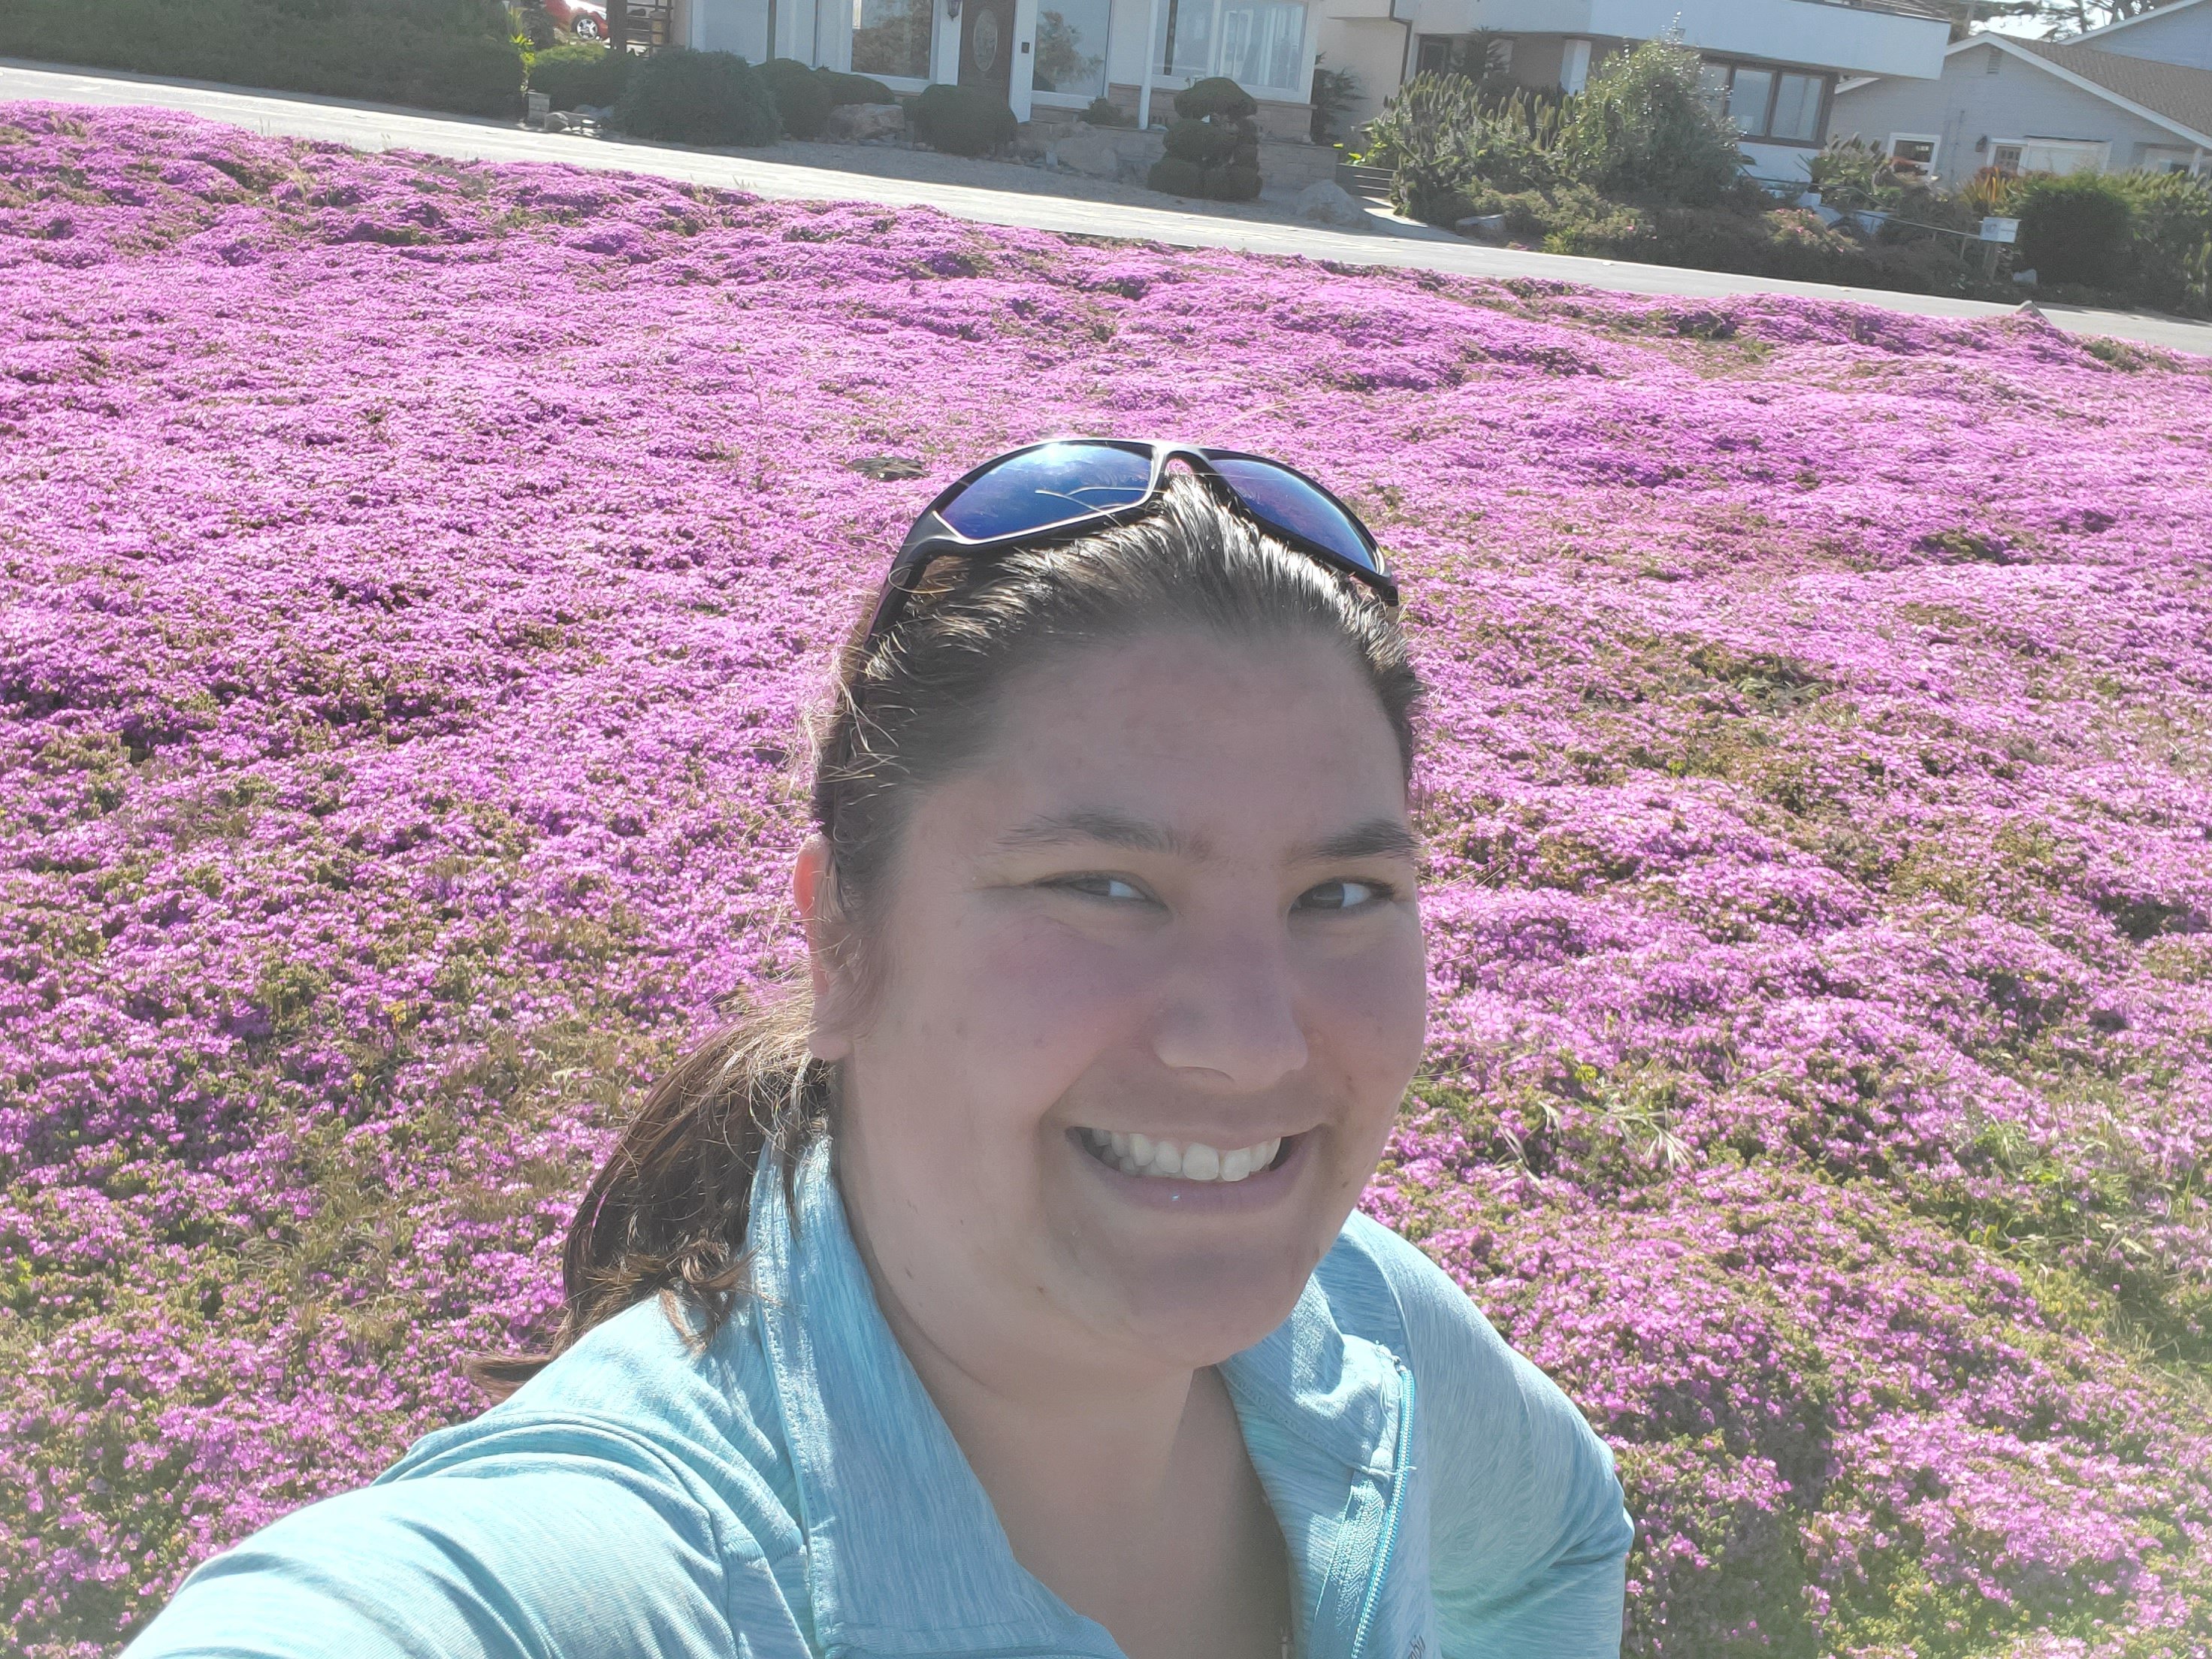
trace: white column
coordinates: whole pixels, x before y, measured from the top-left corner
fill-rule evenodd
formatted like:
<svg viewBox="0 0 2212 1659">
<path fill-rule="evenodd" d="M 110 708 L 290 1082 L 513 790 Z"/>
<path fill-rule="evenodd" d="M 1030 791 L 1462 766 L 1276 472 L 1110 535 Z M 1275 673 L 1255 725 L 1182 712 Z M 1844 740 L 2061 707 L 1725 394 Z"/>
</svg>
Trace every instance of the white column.
<svg viewBox="0 0 2212 1659">
<path fill-rule="evenodd" d="M 1591 53 L 1591 42 L 1589 39 L 1570 38 L 1564 40 L 1560 83 L 1566 93 L 1580 93 L 1587 82 Z"/>
<path fill-rule="evenodd" d="M 1165 0 L 1150 0 L 1142 50 L 1137 123 L 1139 131 L 1149 130 L 1154 67 L 1152 63 L 1152 55 L 1158 48 L 1157 43 L 1161 22 L 1161 9 Z"/>
<path fill-rule="evenodd" d="M 962 18 L 947 15 L 947 0 L 937 0 L 930 80 L 945 83 L 957 83 L 959 77 Z"/>
<path fill-rule="evenodd" d="M 1028 121 L 1030 116 L 1034 88 L 1035 41 L 1037 26 L 1038 0 L 1016 0 L 1013 20 L 1012 39 L 1006 42 L 1004 49 L 1012 54 L 1009 94 L 1009 105 L 1018 120 Z"/>
</svg>

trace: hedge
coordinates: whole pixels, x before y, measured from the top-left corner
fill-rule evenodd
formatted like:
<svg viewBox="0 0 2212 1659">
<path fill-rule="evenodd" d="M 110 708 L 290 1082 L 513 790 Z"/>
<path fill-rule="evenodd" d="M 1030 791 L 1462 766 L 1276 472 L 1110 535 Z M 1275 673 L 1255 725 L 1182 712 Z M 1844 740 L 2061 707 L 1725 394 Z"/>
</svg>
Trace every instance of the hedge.
<svg viewBox="0 0 2212 1659">
<path fill-rule="evenodd" d="M 524 71 L 521 54 L 508 37 L 505 9 L 493 0 L 324 0 L 313 9 L 299 0 L 8 0 L 0 6 L 0 55 L 163 76 L 497 116 L 517 114 Z"/>
<path fill-rule="evenodd" d="M 667 47 L 645 59 L 631 75 L 613 115 L 617 130 L 643 138 L 713 146 L 771 145 L 781 136 L 781 126 L 775 100 L 765 80 L 741 57 L 726 52 Z"/>
<path fill-rule="evenodd" d="M 569 110 L 585 105 L 608 108 L 617 104 L 634 69 L 643 60 L 638 55 L 626 52 L 617 53 L 602 46 L 580 42 L 537 54 L 529 70 L 530 89 L 547 94 L 554 109 Z"/>
<path fill-rule="evenodd" d="M 908 106 L 910 123 L 917 137 L 932 148 L 948 153 L 970 156 L 984 155 L 1012 142 L 1018 123 L 1011 108 L 1001 100 L 979 88 L 937 83 L 927 86 Z"/>
</svg>

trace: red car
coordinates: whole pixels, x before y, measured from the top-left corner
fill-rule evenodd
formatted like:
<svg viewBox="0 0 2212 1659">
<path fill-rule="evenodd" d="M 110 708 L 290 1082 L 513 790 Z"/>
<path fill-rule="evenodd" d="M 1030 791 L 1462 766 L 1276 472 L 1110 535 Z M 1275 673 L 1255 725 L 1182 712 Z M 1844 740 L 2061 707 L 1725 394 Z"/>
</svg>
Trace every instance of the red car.
<svg viewBox="0 0 2212 1659">
<path fill-rule="evenodd" d="M 568 30 L 579 40 L 605 40 L 608 34 L 606 6 L 599 0 L 542 0 L 544 9 L 556 26 Z"/>
</svg>

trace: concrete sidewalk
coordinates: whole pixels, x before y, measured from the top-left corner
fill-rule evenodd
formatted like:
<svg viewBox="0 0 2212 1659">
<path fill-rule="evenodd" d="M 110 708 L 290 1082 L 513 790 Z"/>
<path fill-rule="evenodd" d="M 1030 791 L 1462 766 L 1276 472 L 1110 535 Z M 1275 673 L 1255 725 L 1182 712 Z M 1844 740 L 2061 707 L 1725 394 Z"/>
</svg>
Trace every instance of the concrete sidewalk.
<svg viewBox="0 0 2212 1659">
<path fill-rule="evenodd" d="M 480 118 L 0 59 L 0 100 L 164 106 L 273 136 L 331 141 L 365 149 L 405 149 L 462 160 L 552 161 L 605 170 L 641 173 L 787 199 L 870 201 L 895 206 L 925 205 L 978 222 L 1094 237 L 1111 237 L 1488 277 L 1536 277 L 1623 292 L 1713 298 L 1753 293 L 1793 294 L 1928 316 L 1967 318 L 2006 315 L 2011 307 L 1987 302 L 1510 250 L 1476 245 L 1442 232 L 1376 219 L 1376 233 L 1344 232 L 1289 222 L 1270 204 L 1177 206 L 1154 193 L 1018 166 L 868 147 L 784 143 L 763 155 L 544 133 Z M 2212 356 L 2212 325 L 2160 316 L 2044 304 L 2048 320 L 2066 330 Z"/>
</svg>

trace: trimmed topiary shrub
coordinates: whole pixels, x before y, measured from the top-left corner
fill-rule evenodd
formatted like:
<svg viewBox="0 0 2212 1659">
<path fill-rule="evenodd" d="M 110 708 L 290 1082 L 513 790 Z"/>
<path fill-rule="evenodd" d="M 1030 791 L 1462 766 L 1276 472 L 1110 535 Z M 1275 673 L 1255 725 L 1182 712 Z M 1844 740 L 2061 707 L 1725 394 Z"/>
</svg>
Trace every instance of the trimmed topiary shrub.
<svg viewBox="0 0 2212 1659">
<path fill-rule="evenodd" d="M 1257 102 L 1224 76 L 1199 82 L 1176 95 L 1174 104 L 1180 118 L 1169 127 L 1164 140 L 1165 155 L 1147 176 L 1149 185 L 1167 193 L 1220 200 L 1249 200 L 1260 191 L 1258 129 L 1253 118 Z"/>
<path fill-rule="evenodd" d="M 1175 94 L 1174 106 L 1177 115 L 1190 119 L 1218 118 L 1229 121 L 1243 121 L 1256 115 L 1257 101 L 1228 76 L 1213 76 L 1199 81 Z"/>
<path fill-rule="evenodd" d="M 1081 118 L 1089 125 L 1100 127 L 1133 128 L 1137 123 L 1134 112 L 1125 109 L 1108 98 L 1101 97 L 1093 100 L 1083 112 Z"/>
<path fill-rule="evenodd" d="M 796 139 L 811 139 L 821 136 L 832 103 L 830 94 L 811 67 L 792 58 L 774 58 L 763 64 L 759 72 L 773 94 L 784 133 Z"/>
<path fill-rule="evenodd" d="M 1238 146 L 1239 136 L 1234 128 L 1197 119 L 1183 118 L 1171 124 L 1164 139 L 1167 156 L 1192 162 L 1202 168 L 1226 164 Z"/>
<path fill-rule="evenodd" d="M 601 45 L 577 43 L 537 54 L 530 70 L 529 88 L 547 94 L 554 109 L 569 110 L 583 105 L 610 107 L 617 104 L 633 70 L 643 58 L 628 52 L 616 53 Z"/>
<path fill-rule="evenodd" d="M 831 106 L 858 104 L 893 105 L 899 101 L 896 94 L 884 83 L 871 76 L 839 71 L 823 66 L 811 71 L 823 86 Z"/>
<path fill-rule="evenodd" d="M 1018 124 L 1011 108 L 998 98 L 979 88 L 940 84 L 927 85 L 908 106 L 909 121 L 917 137 L 932 148 L 951 154 L 980 157 L 1012 143 Z"/>
<path fill-rule="evenodd" d="M 782 128 L 774 96 L 760 76 L 739 55 L 670 47 L 643 59 L 631 75 L 615 110 L 614 125 L 622 131 L 644 138 L 707 145 L 767 145 L 778 138 Z"/>
<path fill-rule="evenodd" d="M 2128 198 L 2115 181 L 2099 173 L 2079 173 L 2065 176 L 2046 175 L 2028 178 L 2021 186 L 2015 265 L 2037 271 L 2039 281 L 2076 283 L 2101 287 L 2113 286 L 2124 266 L 2132 212 Z"/>
<path fill-rule="evenodd" d="M 1182 197 L 1204 198 L 1208 196 L 1206 169 L 1196 163 L 1169 155 L 1154 164 L 1148 175 L 1148 186 L 1162 192 Z"/>
</svg>

